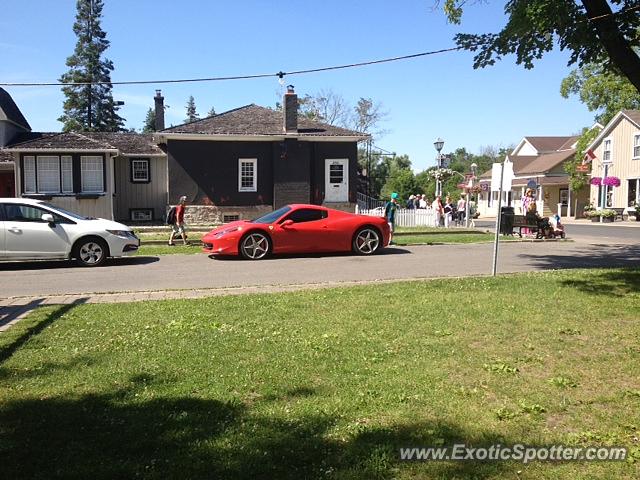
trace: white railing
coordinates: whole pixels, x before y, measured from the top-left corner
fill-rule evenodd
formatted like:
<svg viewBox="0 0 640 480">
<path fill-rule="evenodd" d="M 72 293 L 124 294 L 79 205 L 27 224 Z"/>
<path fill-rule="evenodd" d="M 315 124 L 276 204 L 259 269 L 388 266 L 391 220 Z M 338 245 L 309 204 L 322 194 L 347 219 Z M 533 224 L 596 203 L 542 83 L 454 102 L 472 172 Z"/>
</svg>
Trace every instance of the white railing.
<svg viewBox="0 0 640 480">
<path fill-rule="evenodd" d="M 395 222 L 396 226 L 404 227 L 427 226 L 433 227 L 436 226 L 436 217 L 435 212 L 431 209 L 396 209 Z M 371 210 L 365 209 L 361 209 L 357 207 L 356 210 L 356 214 L 383 217 L 384 215 L 384 207 L 379 207 Z"/>
</svg>

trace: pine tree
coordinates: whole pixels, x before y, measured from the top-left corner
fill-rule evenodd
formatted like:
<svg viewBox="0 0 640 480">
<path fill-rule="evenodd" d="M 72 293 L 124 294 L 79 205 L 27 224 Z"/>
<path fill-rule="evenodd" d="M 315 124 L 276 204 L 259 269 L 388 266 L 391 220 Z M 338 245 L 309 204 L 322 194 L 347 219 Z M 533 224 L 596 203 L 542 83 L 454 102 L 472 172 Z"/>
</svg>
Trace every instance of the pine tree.
<svg viewBox="0 0 640 480">
<path fill-rule="evenodd" d="M 199 116 L 197 112 L 196 113 L 196 108 L 194 98 L 193 96 L 189 96 L 188 102 L 186 106 L 186 110 L 187 116 L 184 122 L 187 123 L 199 120 Z"/>
<path fill-rule="evenodd" d="M 211 108 L 206 116 L 211 117 L 216 115 L 216 112 L 214 107 L 211 107 Z"/>
<path fill-rule="evenodd" d="M 155 111 L 151 108 L 149 108 L 147 112 L 142 130 L 142 133 L 150 133 L 155 131 L 156 130 L 155 125 Z"/>
<path fill-rule="evenodd" d="M 113 69 L 113 62 L 101 57 L 110 44 L 106 37 L 106 33 L 99 27 L 102 14 L 103 0 L 77 0 L 77 12 L 73 30 L 77 37 L 74 53 L 67 58 L 66 64 L 70 69 L 60 77 L 60 83 L 92 83 L 88 85 L 74 85 L 64 86 L 62 90 L 66 98 L 63 105 L 64 114 L 57 120 L 63 123 L 63 131 L 124 131 L 124 119 L 117 114 L 119 108 L 113 100 L 110 73 Z"/>
</svg>

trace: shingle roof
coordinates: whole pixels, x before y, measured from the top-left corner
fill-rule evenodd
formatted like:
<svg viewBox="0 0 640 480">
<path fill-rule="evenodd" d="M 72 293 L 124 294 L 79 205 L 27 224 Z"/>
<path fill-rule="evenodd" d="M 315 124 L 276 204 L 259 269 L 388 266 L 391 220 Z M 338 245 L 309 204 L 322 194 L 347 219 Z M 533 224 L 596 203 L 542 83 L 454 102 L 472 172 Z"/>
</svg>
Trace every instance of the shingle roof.
<svg viewBox="0 0 640 480">
<path fill-rule="evenodd" d="M 540 153 L 556 151 L 561 150 L 563 146 L 567 145 L 567 142 L 571 141 L 570 145 L 576 141 L 577 137 L 565 136 L 543 137 L 538 137 L 526 136 L 525 139 Z"/>
<path fill-rule="evenodd" d="M 31 130 L 31 128 L 27 121 L 7 91 L 0 87 L 0 108 L 4 113 L 9 121 L 13 122 L 21 126 L 27 130 Z"/>
<path fill-rule="evenodd" d="M 637 125 L 640 126 L 640 110 L 623 110 L 623 113 L 629 118 Z"/>
<path fill-rule="evenodd" d="M 61 133 L 34 134 L 18 136 L 14 142 L 6 147 L 15 150 L 29 149 L 42 150 L 52 150 L 59 151 L 68 149 L 93 151 L 112 150 L 119 150 L 121 154 L 144 155 L 162 154 L 163 152 L 154 142 L 151 134 L 145 134 L 114 132 L 65 132 Z"/>
<path fill-rule="evenodd" d="M 513 162 L 514 175 L 518 176 L 531 175 L 544 175 L 563 162 L 571 157 L 575 154 L 575 150 L 574 149 L 550 153 L 537 156 L 509 156 L 509 160 Z M 491 170 L 488 170 L 479 177 L 482 179 L 491 179 Z"/>
<path fill-rule="evenodd" d="M 281 112 L 251 104 L 246 106 L 193 122 L 165 129 L 161 133 L 178 133 L 220 135 L 283 135 L 283 116 Z M 365 138 L 366 134 L 298 117 L 298 136 L 359 136 Z"/>
<path fill-rule="evenodd" d="M 14 160 L 12 152 L 7 151 L 2 149 L 0 149 L 0 163 L 6 162 L 10 162 Z"/>
</svg>

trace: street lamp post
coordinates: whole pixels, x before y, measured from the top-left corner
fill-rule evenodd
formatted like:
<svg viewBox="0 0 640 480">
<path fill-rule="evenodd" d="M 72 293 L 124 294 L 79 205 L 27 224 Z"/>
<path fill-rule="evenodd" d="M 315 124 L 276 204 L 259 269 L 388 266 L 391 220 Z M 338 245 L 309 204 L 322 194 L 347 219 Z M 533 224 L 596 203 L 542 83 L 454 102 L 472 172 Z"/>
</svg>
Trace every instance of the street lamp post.
<svg viewBox="0 0 640 480">
<path fill-rule="evenodd" d="M 442 166 L 442 157 L 441 152 L 443 148 L 444 144 L 444 140 L 439 138 L 434 142 L 434 146 L 438 153 L 437 160 L 437 167 L 439 170 Z M 436 181 L 436 196 L 442 195 L 442 187 L 441 180 L 438 178 Z"/>
<path fill-rule="evenodd" d="M 465 204 L 465 228 L 469 228 L 470 222 L 470 210 L 471 192 L 473 188 L 476 175 L 477 164 L 473 163 L 470 165 L 471 171 L 471 178 L 470 178 L 467 192 L 467 196 Z"/>
</svg>

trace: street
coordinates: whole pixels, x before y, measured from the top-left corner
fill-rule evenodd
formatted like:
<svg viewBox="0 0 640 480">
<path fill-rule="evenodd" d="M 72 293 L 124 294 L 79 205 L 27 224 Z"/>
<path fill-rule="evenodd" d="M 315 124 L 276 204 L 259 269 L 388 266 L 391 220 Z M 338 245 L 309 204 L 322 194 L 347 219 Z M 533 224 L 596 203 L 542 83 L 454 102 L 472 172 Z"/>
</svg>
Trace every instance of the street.
<svg viewBox="0 0 640 480">
<path fill-rule="evenodd" d="M 0 264 L 1 297 L 117 292 L 133 292 L 175 289 L 254 287 L 311 284 L 442 277 L 447 276 L 488 275 L 491 271 L 493 244 L 473 244 L 401 247 L 388 248 L 380 254 L 370 257 L 336 254 L 275 257 L 256 262 L 233 259 L 213 259 L 204 254 L 190 255 L 170 255 L 155 257 L 134 257 L 109 261 L 106 266 L 93 269 L 76 267 L 68 262 L 40 262 Z M 640 245 L 615 243 L 602 239 L 596 245 L 581 241 L 571 242 L 505 242 L 500 244 L 498 272 L 504 273 L 587 267 L 640 267 Z M 634 233 L 640 230 L 630 229 Z"/>
</svg>

